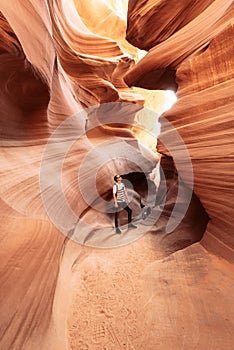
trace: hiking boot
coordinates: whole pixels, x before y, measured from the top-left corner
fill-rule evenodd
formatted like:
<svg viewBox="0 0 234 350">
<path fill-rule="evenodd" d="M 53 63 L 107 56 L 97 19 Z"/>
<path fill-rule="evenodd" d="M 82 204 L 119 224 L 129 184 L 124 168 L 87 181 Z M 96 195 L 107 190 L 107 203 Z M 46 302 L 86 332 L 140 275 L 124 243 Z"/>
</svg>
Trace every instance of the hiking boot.
<svg viewBox="0 0 234 350">
<path fill-rule="evenodd" d="M 135 224 L 129 223 L 128 226 L 128 228 L 134 228 L 134 229 L 138 227 L 134 225 Z"/>
<path fill-rule="evenodd" d="M 116 231 L 116 233 L 120 234 L 121 232 L 121 231 L 117 226 Z"/>
</svg>

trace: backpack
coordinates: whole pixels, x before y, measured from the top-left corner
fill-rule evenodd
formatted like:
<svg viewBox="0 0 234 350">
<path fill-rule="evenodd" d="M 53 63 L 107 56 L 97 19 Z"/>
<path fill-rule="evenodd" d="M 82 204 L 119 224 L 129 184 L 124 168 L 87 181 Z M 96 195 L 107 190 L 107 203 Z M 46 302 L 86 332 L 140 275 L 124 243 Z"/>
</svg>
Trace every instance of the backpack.
<svg viewBox="0 0 234 350">
<path fill-rule="evenodd" d="M 148 206 L 149 207 L 145 207 L 142 214 L 142 219 L 145 220 L 151 213 L 152 209 Z"/>
</svg>

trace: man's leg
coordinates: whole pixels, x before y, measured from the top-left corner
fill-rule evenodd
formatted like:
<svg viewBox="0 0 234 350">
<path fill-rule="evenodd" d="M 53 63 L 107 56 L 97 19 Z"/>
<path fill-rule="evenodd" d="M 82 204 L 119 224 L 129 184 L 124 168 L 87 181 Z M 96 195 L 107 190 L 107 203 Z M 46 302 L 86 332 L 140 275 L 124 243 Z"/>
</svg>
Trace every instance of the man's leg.
<svg viewBox="0 0 234 350">
<path fill-rule="evenodd" d="M 120 234 L 121 232 L 121 231 L 118 226 L 118 222 L 119 212 L 121 209 L 120 203 L 119 205 L 118 203 L 118 208 L 116 208 L 115 215 L 115 227 L 116 233 Z"/>
<path fill-rule="evenodd" d="M 131 223 L 132 219 L 132 209 L 127 206 L 123 208 L 127 211 L 128 215 L 128 227 L 131 228 L 137 228 L 137 226 L 135 226 L 135 225 Z"/>
<path fill-rule="evenodd" d="M 116 208 L 115 215 L 115 228 L 118 228 L 118 222 L 119 210 L 120 209 Z"/>
<path fill-rule="evenodd" d="M 124 206 L 124 210 L 126 210 L 128 214 L 128 225 L 132 220 L 132 212 L 131 207 L 130 209 L 127 205 L 125 208 Z"/>
</svg>

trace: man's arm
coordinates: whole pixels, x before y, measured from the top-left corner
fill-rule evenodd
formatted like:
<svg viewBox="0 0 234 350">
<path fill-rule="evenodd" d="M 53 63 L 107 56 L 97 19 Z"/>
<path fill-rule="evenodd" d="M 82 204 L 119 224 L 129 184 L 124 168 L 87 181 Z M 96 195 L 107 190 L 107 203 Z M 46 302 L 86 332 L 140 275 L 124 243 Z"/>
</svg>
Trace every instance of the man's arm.
<svg viewBox="0 0 234 350">
<path fill-rule="evenodd" d="M 114 206 L 115 207 L 117 208 L 118 207 L 117 200 L 117 196 L 116 195 L 117 189 L 115 184 L 113 187 L 113 192 Z"/>
</svg>

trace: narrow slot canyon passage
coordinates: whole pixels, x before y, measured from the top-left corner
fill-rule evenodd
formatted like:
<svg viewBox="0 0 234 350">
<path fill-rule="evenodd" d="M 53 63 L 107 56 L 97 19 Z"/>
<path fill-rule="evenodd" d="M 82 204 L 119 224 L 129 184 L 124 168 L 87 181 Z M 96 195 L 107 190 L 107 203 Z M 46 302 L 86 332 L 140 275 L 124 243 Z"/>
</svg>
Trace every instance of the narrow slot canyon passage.
<svg viewBox="0 0 234 350">
<path fill-rule="evenodd" d="M 228 350 L 234 346 L 234 312 L 233 299 L 234 281 L 233 197 L 234 127 L 233 123 L 234 95 L 233 23 L 234 13 L 233 0 L 166 1 L 162 0 L 40 0 L 15 0 L 13 4 L 0 0 L 0 242 L 0 349 L 7 350 Z M 132 211 L 132 216 L 123 209 L 118 216 L 119 227 L 115 227 L 116 211 L 113 198 L 113 187 L 117 182 L 116 199 L 124 198 Z"/>
<path fill-rule="evenodd" d="M 184 328 L 189 340 L 191 328 L 185 326 L 182 315 L 184 311 L 177 308 L 184 308 L 183 302 L 175 307 L 175 299 L 167 300 L 167 296 L 177 294 L 184 297 L 186 308 L 189 303 L 187 278 L 193 279 L 194 289 L 197 276 L 193 274 L 187 260 L 191 260 L 198 254 L 203 261 L 204 250 L 195 245 L 201 240 L 206 228 L 208 217 L 198 198 L 193 193 L 189 207 L 181 222 L 173 232 L 167 233 L 166 227 L 176 201 L 178 192 L 178 184 L 177 173 L 172 158 L 167 156 L 162 156 L 161 163 L 164 174 L 156 196 L 155 186 L 152 181 L 147 182 L 145 174 L 140 172 L 121 175 L 126 184 L 133 184 L 131 189 L 137 198 L 137 204 L 133 205 L 137 229 L 130 231 L 125 228 L 121 227 L 123 231 L 117 241 L 112 227 L 107 229 L 103 237 L 103 228 L 95 230 L 95 234 L 84 238 L 84 244 L 78 257 L 72 265 L 69 289 L 70 300 L 67 310 L 67 334 L 70 348 L 98 349 L 102 346 L 108 349 L 122 349 L 126 348 L 153 349 L 155 343 L 159 349 L 163 349 L 166 343 L 169 348 L 175 344 L 178 348 L 190 344 L 172 334 L 168 336 L 168 326 L 165 318 L 172 312 L 174 318 L 172 322 L 180 323 L 181 333 Z M 152 211 L 146 219 L 142 220 L 142 213 L 146 207 L 141 208 L 139 201 L 146 204 L 145 197 L 152 203 Z M 63 258 L 61 262 L 69 260 L 68 256 L 74 256 L 75 244 L 70 242 L 65 246 Z M 183 201 L 187 201 L 189 190 L 183 184 L 183 196 L 179 198 L 181 211 L 183 211 Z M 160 277 L 161 265 L 169 263 L 171 272 L 166 271 L 164 276 Z M 185 254 L 184 261 L 179 267 L 174 257 Z M 172 282 L 172 276 L 180 278 L 180 286 Z M 120 216 L 121 223 L 126 225 L 126 215 Z M 107 193 L 103 196 L 107 199 L 112 198 L 112 193 Z M 113 226 L 113 212 L 109 216 Z M 162 305 L 163 292 L 166 299 Z M 154 279 L 155 270 L 159 276 Z M 76 241 L 76 234 L 72 238 Z M 57 309 L 61 303 L 57 302 Z"/>
</svg>

